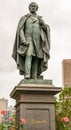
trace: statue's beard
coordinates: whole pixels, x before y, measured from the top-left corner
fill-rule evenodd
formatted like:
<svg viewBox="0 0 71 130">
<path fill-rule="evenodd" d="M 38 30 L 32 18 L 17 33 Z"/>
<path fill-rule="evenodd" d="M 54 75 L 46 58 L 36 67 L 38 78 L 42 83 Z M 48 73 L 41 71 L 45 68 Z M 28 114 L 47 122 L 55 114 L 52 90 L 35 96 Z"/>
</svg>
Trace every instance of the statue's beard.
<svg viewBox="0 0 71 130">
<path fill-rule="evenodd" d="M 35 10 L 31 10 L 30 13 L 35 14 L 36 14 L 36 11 Z"/>
</svg>

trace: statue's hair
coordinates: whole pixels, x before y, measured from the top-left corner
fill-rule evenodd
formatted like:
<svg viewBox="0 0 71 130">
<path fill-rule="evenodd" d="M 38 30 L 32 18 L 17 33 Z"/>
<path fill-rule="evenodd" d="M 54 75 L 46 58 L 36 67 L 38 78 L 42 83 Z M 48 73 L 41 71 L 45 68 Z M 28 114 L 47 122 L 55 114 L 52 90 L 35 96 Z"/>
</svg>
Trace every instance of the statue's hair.
<svg viewBox="0 0 71 130">
<path fill-rule="evenodd" d="M 32 2 L 29 4 L 29 8 L 30 10 L 30 6 L 33 4 L 37 5 L 36 6 L 36 10 L 38 10 L 38 6 L 36 2 Z"/>
</svg>

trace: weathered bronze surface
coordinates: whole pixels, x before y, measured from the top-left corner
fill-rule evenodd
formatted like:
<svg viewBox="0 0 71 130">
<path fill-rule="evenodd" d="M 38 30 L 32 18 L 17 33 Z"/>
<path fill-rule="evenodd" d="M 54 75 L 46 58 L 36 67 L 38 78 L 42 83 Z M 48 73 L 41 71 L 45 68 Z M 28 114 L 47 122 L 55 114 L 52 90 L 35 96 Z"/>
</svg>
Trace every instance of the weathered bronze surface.
<svg viewBox="0 0 71 130">
<path fill-rule="evenodd" d="M 34 2 L 33 2 L 29 5 L 29 9 L 30 13 L 24 16 L 22 16 L 19 22 L 17 29 L 15 41 L 13 51 L 12 57 L 13 57 L 17 64 L 17 68 L 19 69 L 20 74 L 24 75 L 25 79 L 40 79 L 40 77 L 41 73 L 47 69 L 48 65 L 48 60 L 50 57 L 49 51 L 50 49 L 50 29 L 48 24 L 47 26 L 41 16 L 38 16 L 36 13 L 36 12 L 38 9 L 38 5 Z"/>
</svg>

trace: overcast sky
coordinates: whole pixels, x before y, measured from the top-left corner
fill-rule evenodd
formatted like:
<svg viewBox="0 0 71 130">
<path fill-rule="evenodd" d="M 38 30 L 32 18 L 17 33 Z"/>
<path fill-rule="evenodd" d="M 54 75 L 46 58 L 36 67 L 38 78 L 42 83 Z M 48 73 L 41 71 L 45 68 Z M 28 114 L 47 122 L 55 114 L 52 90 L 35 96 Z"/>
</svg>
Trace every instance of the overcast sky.
<svg viewBox="0 0 71 130">
<path fill-rule="evenodd" d="M 49 61 L 49 65 L 48 70 L 43 73 L 44 77 L 44 79 L 49 79 L 53 80 L 53 84 L 57 87 L 62 86 L 62 60 L 65 59 L 71 59 L 71 0 L 38 0 L 33 0 L 38 4 L 39 8 L 39 9 L 37 13 L 41 16 L 43 16 L 43 18 L 47 25 L 48 24 L 49 24 L 51 31 L 51 48 L 50 53 L 51 57 Z M 13 90 L 14 86 L 15 86 L 19 83 L 22 78 L 23 80 L 23 76 L 19 75 L 16 65 L 14 61 L 11 56 L 14 43 L 15 35 L 18 22 L 21 16 L 22 16 L 28 13 L 28 6 L 31 1 L 32 3 L 32 0 L 0 0 L 0 98 L 4 97 L 9 99 L 9 105 L 13 105 L 14 104 L 14 100 L 9 97 L 10 92 Z"/>
</svg>

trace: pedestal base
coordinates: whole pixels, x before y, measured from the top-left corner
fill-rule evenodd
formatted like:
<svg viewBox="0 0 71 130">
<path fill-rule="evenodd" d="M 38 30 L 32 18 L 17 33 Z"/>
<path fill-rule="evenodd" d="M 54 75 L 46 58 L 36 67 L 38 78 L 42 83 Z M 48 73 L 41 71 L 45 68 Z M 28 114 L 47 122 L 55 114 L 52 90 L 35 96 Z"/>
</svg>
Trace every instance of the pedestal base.
<svg viewBox="0 0 71 130">
<path fill-rule="evenodd" d="M 49 82 L 48 84 L 48 80 L 32 80 L 26 81 L 28 80 L 22 80 L 14 89 L 11 93 L 12 94 L 10 94 L 12 98 L 16 99 L 16 111 L 17 119 L 19 120 L 21 118 L 25 118 L 27 120 L 26 129 L 27 130 L 55 130 L 55 120 L 54 103 L 54 95 L 61 91 L 61 88 L 57 87 L 55 87 Z"/>
</svg>

